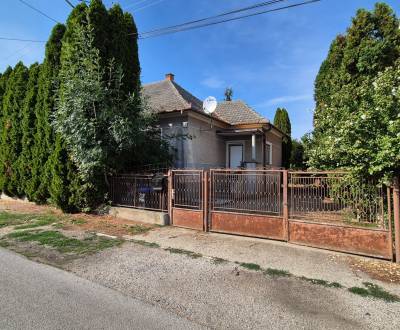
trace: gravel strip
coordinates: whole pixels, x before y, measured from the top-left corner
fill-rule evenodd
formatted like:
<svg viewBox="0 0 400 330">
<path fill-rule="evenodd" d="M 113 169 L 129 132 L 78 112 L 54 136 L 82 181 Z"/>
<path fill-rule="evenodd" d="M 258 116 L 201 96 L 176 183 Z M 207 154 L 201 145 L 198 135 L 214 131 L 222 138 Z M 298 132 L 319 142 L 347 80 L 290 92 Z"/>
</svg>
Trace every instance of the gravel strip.
<svg viewBox="0 0 400 330">
<path fill-rule="evenodd" d="M 269 277 L 258 271 L 249 271 L 232 262 L 214 264 L 210 258 L 200 258 L 194 259 L 188 256 L 169 252 L 159 248 L 151 248 L 133 243 L 126 243 L 120 248 L 114 248 L 73 262 L 66 267 L 80 276 L 144 301 L 152 303 L 202 325 L 219 329 L 381 329 L 393 329 L 398 326 L 400 311 L 400 303 L 389 303 L 379 300 L 357 296 L 344 289 L 327 288 L 309 283 L 293 277 Z"/>
</svg>

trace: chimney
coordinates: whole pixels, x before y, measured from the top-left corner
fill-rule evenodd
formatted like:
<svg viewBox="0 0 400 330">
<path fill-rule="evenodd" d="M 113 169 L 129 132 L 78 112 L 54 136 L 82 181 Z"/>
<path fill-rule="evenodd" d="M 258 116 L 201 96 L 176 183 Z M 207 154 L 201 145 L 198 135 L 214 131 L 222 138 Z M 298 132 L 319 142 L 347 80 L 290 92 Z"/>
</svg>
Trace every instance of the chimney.
<svg viewBox="0 0 400 330">
<path fill-rule="evenodd" d="M 174 81 L 174 74 L 170 73 L 168 73 L 165 75 L 165 79 L 170 81 Z"/>
</svg>

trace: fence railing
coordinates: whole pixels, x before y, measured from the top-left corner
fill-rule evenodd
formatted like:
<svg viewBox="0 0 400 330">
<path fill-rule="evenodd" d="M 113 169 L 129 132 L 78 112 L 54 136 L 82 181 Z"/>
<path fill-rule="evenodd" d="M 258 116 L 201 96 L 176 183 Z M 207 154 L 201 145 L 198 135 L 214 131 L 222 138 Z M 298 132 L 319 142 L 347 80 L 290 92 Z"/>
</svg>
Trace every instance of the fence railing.
<svg viewBox="0 0 400 330">
<path fill-rule="evenodd" d="M 174 172 L 172 180 L 173 190 L 173 206 L 178 208 L 197 209 L 201 209 L 203 205 L 203 171 L 201 170 L 178 170 Z"/>
<path fill-rule="evenodd" d="M 382 228 L 387 228 L 389 217 L 388 213 L 386 188 L 370 181 L 357 181 L 350 179 L 345 172 L 308 172 L 273 170 L 238 170 L 210 169 L 209 186 L 204 187 L 203 176 L 204 170 L 174 170 L 172 178 L 172 207 L 202 210 L 203 204 L 204 189 L 209 189 L 208 196 L 209 207 L 210 211 L 219 211 L 283 216 L 285 208 L 283 196 L 287 196 L 287 210 L 289 219 L 305 220 Z M 119 175 L 110 177 L 110 198 L 114 205 L 162 211 L 168 210 L 167 189 L 156 191 L 151 186 L 152 175 Z"/>
<path fill-rule="evenodd" d="M 359 225 L 384 228 L 387 224 L 387 215 L 384 210 L 387 210 L 386 191 L 383 186 L 371 181 L 351 179 L 345 172 L 289 172 L 288 179 L 289 213 L 289 217 L 295 219 L 301 219 L 322 222 L 339 222 L 351 225 Z"/>
<path fill-rule="evenodd" d="M 113 204 L 117 206 L 121 206 L 160 211 L 165 211 L 168 209 L 167 190 L 156 191 L 153 187 L 152 183 L 153 175 L 118 175 L 110 177 L 110 198 Z"/>
<path fill-rule="evenodd" d="M 210 206 L 212 211 L 226 211 L 242 213 L 256 213 L 278 215 L 282 215 L 282 171 L 276 170 L 211 170 L 210 173 Z"/>
</svg>

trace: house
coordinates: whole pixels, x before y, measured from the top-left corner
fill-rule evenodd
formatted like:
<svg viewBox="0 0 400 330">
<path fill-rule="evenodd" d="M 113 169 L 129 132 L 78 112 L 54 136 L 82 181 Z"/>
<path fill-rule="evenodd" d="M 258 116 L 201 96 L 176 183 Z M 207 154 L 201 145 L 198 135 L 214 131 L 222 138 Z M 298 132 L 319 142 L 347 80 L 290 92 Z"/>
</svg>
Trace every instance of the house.
<svg viewBox="0 0 400 330">
<path fill-rule="evenodd" d="M 179 168 L 239 168 L 282 167 L 282 138 L 286 135 L 271 124 L 269 120 L 259 114 L 241 100 L 219 102 L 216 110 L 211 116 L 202 110 L 202 101 L 176 83 L 173 74 L 166 74 L 165 79 L 161 81 L 144 85 L 142 93 L 149 108 L 159 116 L 159 127 L 163 138 L 168 139 L 174 154 L 174 167 Z"/>
</svg>

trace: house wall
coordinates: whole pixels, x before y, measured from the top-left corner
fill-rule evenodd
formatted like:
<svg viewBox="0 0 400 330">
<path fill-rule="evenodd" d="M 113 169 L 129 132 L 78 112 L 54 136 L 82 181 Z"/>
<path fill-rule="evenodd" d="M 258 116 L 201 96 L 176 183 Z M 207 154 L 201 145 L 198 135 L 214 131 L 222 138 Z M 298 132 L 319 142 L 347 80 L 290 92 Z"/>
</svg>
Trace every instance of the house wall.
<svg viewBox="0 0 400 330">
<path fill-rule="evenodd" d="M 252 146 L 251 135 L 245 136 L 219 136 L 215 132 L 223 128 L 219 122 L 205 117 L 201 118 L 197 115 L 186 112 L 182 113 L 175 112 L 160 116 L 159 123 L 163 135 L 169 142 L 171 146 L 171 150 L 174 155 L 174 167 L 181 168 L 213 168 L 226 167 L 227 157 L 227 142 L 244 141 L 244 161 L 252 162 Z M 282 155 L 282 146 L 281 137 L 268 130 L 266 133 L 266 141 L 272 143 L 272 166 L 281 167 Z M 263 165 L 264 144 L 262 136 L 256 136 L 256 160 L 258 167 Z M 187 127 L 183 127 L 183 122 L 187 122 Z"/>
<path fill-rule="evenodd" d="M 271 165 L 275 167 L 281 167 L 282 165 L 282 137 L 278 136 L 269 130 L 267 133 L 266 131 L 266 141 L 272 143 L 272 163 Z"/>
<path fill-rule="evenodd" d="M 188 129 L 191 139 L 187 140 L 185 152 L 186 156 L 186 167 L 193 168 L 200 168 L 225 167 L 225 143 L 224 139 L 216 134 L 216 131 L 221 128 L 215 121 L 211 122 L 211 119 L 201 120 L 195 117 L 189 116 L 189 127 Z"/>
</svg>

